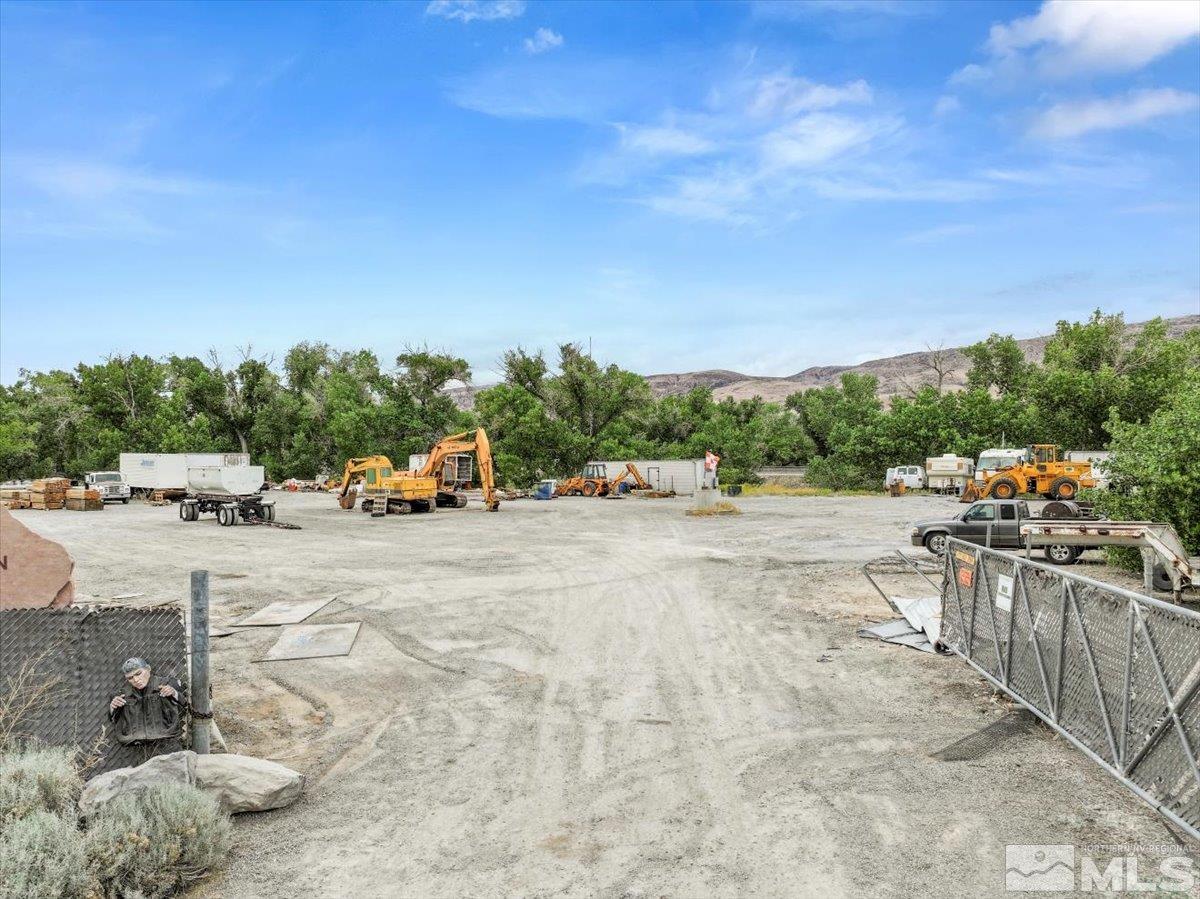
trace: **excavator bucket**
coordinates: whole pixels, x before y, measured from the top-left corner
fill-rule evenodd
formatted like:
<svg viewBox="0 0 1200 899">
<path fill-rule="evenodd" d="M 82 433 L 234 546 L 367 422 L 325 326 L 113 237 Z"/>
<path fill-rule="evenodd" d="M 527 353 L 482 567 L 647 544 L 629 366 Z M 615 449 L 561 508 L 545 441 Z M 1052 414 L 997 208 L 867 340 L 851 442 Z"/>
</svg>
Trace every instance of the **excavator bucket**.
<svg viewBox="0 0 1200 899">
<path fill-rule="evenodd" d="M 353 490 L 349 490 L 345 495 L 339 496 L 338 502 L 340 507 L 346 510 L 352 510 L 355 506 L 357 496 L 357 492 Z"/>
</svg>

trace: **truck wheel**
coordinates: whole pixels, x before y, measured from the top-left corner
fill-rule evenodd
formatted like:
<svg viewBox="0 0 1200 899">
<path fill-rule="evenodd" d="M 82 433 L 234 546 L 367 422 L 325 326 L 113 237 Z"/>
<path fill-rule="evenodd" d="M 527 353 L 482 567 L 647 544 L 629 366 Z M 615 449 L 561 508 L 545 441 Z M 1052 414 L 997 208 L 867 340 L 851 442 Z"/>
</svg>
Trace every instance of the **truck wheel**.
<svg viewBox="0 0 1200 899">
<path fill-rule="evenodd" d="M 129 501 L 129 497 L 125 497 L 121 499 L 122 504 L 128 505 Z"/>
<path fill-rule="evenodd" d="M 925 547 L 932 553 L 939 556 L 945 553 L 947 545 L 947 534 L 938 532 L 927 535 L 924 541 Z"/>
<path fill-rule="evenodd" d="M 1014 498 L 1018 492 L 1018 483 L 1012 479 L 1007 477 L 1003 477 L 994 481 L 990 493 L 995 498 L 1005 500 Z"/>
<path fill-rule="evenodd" d="M 1044 547 L 1044 554 L 1046 559 L 1053 564 L 1060 565 L 1069 565 L 1075 563 L 1082 551 L 1078 547 L 1061 544 L 1051 544 Z"/>
<path fill-rule="evenodd" d="M 275 509 L 274 505 L 265 505 L 261 507 L 262 509 L 262 517 L 264 521 L 271 522 L 275 520 Z"/>
<path fill-rule="evenodd" d="M 1071 478 L 1063 476 L 1056 479 L 1050 485 L 1049 492 L 1051 499 L 1066 501 L 1074 500 L 1078 493 L 1079 488 L 1078 483 Z"/>
</svg>

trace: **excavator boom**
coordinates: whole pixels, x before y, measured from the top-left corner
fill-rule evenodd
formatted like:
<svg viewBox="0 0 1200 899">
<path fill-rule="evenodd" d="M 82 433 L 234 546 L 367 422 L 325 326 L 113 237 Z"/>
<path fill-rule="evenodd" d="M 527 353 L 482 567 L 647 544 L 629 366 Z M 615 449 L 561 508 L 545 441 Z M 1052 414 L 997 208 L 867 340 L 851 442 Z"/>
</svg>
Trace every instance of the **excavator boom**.
<svg viewBox="0 0 1200 899">
<path fill-rule="evenodd" d="M 474 453 L 477 460 L 485 507 L 489 511 L 497 511 L 499 507 L 499 499 L 496 491 L 494 465 L 488 437 L 484 429 L 480 428 L 473 433 L 464 432 L 446 437 L 432 447 L 424 464 L 415 474 L 420 477 L 435 477 L 441 485 L 443 468 L 447 457 L 459 453 Z"/>
</svg>

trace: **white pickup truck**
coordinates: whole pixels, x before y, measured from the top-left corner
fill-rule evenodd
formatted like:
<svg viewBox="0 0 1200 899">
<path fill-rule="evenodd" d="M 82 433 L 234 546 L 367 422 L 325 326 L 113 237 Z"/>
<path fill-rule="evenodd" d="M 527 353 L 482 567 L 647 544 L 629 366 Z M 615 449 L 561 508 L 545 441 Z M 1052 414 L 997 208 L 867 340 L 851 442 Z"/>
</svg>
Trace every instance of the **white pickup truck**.
<svg viewBox="0 0 1200 899">
<path fill-rule="evenodd" d="M 131 488 L 121 473 L 116 471 L 103 471 L 101 472 L 90 472 L 85 475 L 85 485 L 99 492 L 101 500 L 105 502 L 118 501 L 128 505 L 131 494 Z"/>
</svg>

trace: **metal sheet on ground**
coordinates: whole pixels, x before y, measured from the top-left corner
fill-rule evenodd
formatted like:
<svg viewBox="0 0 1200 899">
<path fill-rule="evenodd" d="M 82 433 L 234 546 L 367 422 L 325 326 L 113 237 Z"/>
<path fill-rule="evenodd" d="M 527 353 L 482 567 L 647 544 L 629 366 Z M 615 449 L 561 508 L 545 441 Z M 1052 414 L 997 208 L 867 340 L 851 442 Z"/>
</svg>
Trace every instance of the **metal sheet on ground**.
<svg viewBox="0 0 1200 899">
<path fill-rule="evenodd" d="M 283 628 L 277 641 L 259 661 L 292 660 L 349 655 L 362 622 L 352 622 L 339 624 L 317 625 L 296 625 Z"/>
<path fill-rule="evenodd" d="M 334 594 L 323 598 L 300 600 L 281 600 L 272 603 L 233 624 L 237 627 L 266 626 L 298 624 L 337 598 Z"/>
<path fill-rule="evenodd" d="M 904 618 L 881 623 L 870 627 L 862 628 L 858 631 L 858 636 L 869 637 L 884 640 L 898 636 L 918 633 Z"/>
</svg>

